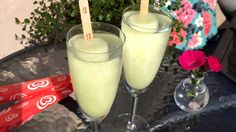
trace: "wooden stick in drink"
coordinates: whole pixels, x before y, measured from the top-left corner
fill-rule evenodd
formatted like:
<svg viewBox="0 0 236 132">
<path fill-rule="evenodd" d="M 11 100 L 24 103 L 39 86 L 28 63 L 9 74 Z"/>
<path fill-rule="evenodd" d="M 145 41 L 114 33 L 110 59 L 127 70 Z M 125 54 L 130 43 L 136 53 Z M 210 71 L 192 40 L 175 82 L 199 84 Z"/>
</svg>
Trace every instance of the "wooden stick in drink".
<svg viewBox="0 0 236 132">
<path fill-rule="evenodd" d="M 85 41 L 86 40 L 91 40 L 93 39 L 93 35 L 91 23 L 90 13 L 89 9 L 88 0 L 79 0 L 80 13 L 81 17 L 82 24 L 84 36 Z"/>
<path fill-rule="evenodd" d="M 140 7 L 140 15 L 144 16 L 148 14 L 149 2 L 149 0 L 141 0 Z"/>
</svg>

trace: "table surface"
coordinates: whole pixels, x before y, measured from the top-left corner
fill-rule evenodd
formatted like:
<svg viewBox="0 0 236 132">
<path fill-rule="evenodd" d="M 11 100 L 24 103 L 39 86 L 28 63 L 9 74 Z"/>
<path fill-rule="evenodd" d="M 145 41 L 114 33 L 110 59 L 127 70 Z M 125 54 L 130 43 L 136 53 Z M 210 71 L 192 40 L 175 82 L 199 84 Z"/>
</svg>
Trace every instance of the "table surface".
<svg viewBox="0 0 236 132">
<path fill-rule="evenodd" d="M 188 76 L 184 73 L 180 73 L 176 75 L 168 74 L 164 74 L 159 72 L 148 90 L 144 93 L 140 95 L 137 113 L 146 119 L 150 125 L 152 132 L 183 132 L 187 131 L 192 132 L 229 132 L 236 131 L 236 124 L 234 123 L 236 120 L 236 85 L 226 77 L 220 73 L 209 73 L 204 81 L 208 86 L 210 94 L 210 100 L 206 108 L 202 111 L 198 113 L 187 113 L 179 109 L 174 102 L 173 95 L 174 89 L 178 82 Z M 66 58 L 65 45 L 61 44 L 58 45 L 33 48 L 26 51 L 17 53 L 0 62 L 0 85 L 3 85 L 20 82 L 32 79 L 40 78 L 54 75 L 68 73 L 67 61 Z M 85 120 L 79 111 L 79 109 L 73 95 L 63 100 L 59 103 L 50 107 L 50 108 L 37 115 L 31 120 L 19 127 L 11 130 L 13 132 L 64 132 L 83 131 L 86 127 Z M 100 124 L 100 128 L 102 132 L 111 132 L 110 128 L 113 120 L 115 119 L 117 115 L 128 112 L 130 105 L 130 96 L 127 91 L 122 80 L 121 80 L 116 99 L 110 112 L 104 120 Z M 0 105 L 1 109 L 7 106 Z"/>
</svg>

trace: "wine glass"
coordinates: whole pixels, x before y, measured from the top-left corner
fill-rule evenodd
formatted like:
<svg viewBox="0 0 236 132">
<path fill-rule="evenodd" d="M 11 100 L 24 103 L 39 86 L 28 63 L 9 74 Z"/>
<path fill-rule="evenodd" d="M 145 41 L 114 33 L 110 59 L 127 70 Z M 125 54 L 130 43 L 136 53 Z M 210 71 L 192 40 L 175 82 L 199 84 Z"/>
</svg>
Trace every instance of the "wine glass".
<svg viewBox="0 0 236 132">
<path fill-rule="evenodd" d="M 122 18 L 121 29 L 124 33 L 126 37 L 126 41 L 124 45 L 123 58 L 124 61 L 123 68 L 124 75 L 126 88 L 127 88 L 132 97 L 130 113 L 126 114 L 119 115 L 117 119 L 113 123 L 113 131 L 142 132 L 149 131 L 149 126 L 146 120 L 140 116 L 136 114 L 136 109 L 138 101 L 138 96 L 147 90 L 149 85 L 153 81 L 158 70 L 165 52 L 169 38 L 170 33 L 172 28 L 172 19 L 169 14 L 165 13 L 161 10 L 157 10 L 156 7 L 150 5 L 149 7 L 148 14 L 144 16 L 139 14 L 140 6 L 138 5 L 133 5 L 128 7 L 124 10 Z"/>
<path fill-rule="evenodd" d="M 93 35 L 95 37 L 91 40 L 85 40 L 83 37 L 82 25 L 78 25 L 71 28 L 67 34 L 67 51 L 69 67 L 72 83 L 77 101 L 82 112 L 85 117 L 95 125 L 93 131 L 98 131 L 97 125 L 109 112 L 115 98 L 120 79 L 122 66 L 122 58 L 123 44 L 125 40 L 125 36 L 118 27 L 109 24 L 100 22 L 96 22 L 92 23 Z"/>
</svg>

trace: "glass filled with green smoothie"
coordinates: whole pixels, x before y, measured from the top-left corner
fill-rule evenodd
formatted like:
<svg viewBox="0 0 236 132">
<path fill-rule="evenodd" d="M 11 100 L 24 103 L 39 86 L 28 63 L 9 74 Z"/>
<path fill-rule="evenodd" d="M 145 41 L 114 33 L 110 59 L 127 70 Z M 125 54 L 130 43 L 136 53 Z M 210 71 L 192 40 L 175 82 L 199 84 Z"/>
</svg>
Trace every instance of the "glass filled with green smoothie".
<svg viewBox="0 0 236 132">
<path fill-rule="evenodd" d="M 145 5 L 146 4 L 142 4 L 142 1 L 147 2 L 148 5 L 148 1 L 142 0 L 140 5 L 132 5 L 126 8 L 122 14 L 121 29 L 124 33 L 126 37 L 126 41 L 124 45 L 123 58 L 123 68 L 126 87 L 128 91 L 132 96 L 131 104 L 131 108 L 129 113 L 119 115 L 117 119 L 113 122 L 113 128 L 115 132 L 123 131 L 132 132 L 149 132 L 149 126 L 146 120 L 140 116 L 136 114 L 136 112 L 138 101 L 138 97 L 141 93 L 145 92 L 153 81 L 157 73 L 159 68 L 166 49 L 172 27 L 172 17 L 167 13 L 151 5 L 146 6 L 146 10 L 142 10 Z"/>
<path fill-rule="evenodd" d="M 93 35 L 93 39 L 89 40 L 85 40 L 83 33 L 82 25 L 75 26 L 70 29 L 67 35 L 67 53 L 68 57 L 69 69 L 76 98 L 82 112 L 90 121 L 94 122 L 98 122 L 102 120 L 109 112 L 115 98 L 119 83 L 121 74 L 122 64 L 122 56 L 123 44 L 125 40 L 125 36 L 124 35 L 119 28 L 110 24 L 98 22 L 94 22 L 96 23 L 92 23 Z"/>
</svg>

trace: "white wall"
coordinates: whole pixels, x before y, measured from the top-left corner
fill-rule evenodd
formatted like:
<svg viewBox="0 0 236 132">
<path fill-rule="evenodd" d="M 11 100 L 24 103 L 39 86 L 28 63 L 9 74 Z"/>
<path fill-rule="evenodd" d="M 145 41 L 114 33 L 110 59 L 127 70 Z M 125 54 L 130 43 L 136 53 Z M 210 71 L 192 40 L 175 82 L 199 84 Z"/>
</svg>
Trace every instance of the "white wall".
<svg viewBox="0 0 236 132">
<path fill-rule="evenodd" d="M 19 41 L 15 40 L 15 38 L 14 34 L 21 34 L 23 33 L 20 26 L 15 24 L 15 19 L 13 18 L 17 17 L 21 20 L 26 17 L 29 17 L 31 12 L 34 8 L 33 3 L 34 0 L 0 0 L 0 59 L 10 54 L 23 48 L 25 47 L 21 45 Z"/>
</svg>

